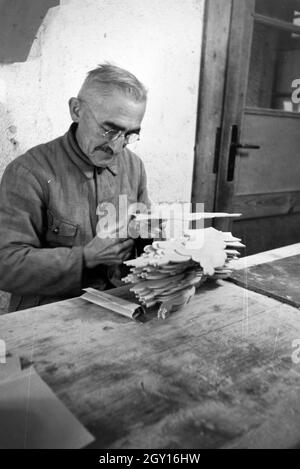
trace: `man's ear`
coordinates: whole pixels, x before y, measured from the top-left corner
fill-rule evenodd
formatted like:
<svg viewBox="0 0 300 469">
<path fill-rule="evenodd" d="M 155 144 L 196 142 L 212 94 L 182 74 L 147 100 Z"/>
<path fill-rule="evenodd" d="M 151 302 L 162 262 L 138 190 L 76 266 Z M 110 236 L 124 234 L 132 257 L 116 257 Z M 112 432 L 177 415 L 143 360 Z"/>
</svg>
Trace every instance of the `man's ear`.
<svg viewBox="0 0 300 469">
<path fill-rule="evenodd" d="M 72 121 L 77 123 L 79 122 L 80 114 L 80 102 L 78 99 L 78 98 L 73 97 L 69 99 L 69 109 L 72 120 Z"/>
</svg>

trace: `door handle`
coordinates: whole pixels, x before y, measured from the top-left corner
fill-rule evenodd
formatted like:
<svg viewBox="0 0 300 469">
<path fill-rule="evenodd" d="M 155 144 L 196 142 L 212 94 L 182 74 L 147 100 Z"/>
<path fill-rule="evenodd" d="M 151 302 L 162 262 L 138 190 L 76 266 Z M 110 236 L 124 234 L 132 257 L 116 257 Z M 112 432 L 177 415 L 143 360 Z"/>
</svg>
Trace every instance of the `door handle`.
<svg viewBox="0 0 300 469">
<path fill-rule="evenodd" d="M 255 150 L 260 149 L 260 145 L 254 144 L 245 143 L 243 144 L 237 144 L 236 147 L 238 156 L 243 157 L 249 156 L 249 152 L 245 150 L 251 149 Z"/>
<path fill-rule="evenodd" d="M 238 149 L 246 150 L 247 149 L 260 149 L 260 145 L 249 143 L 243 143 L 239 142 L 239 130 L 237 125 L 232 125 L 231 130 L 231 137 L 230 142 L 228 162 L 227 175 L 227 181 L 231 182 L 234 178 L 235 165 L 235 161 L 237 153 L 241 156 L 245 156 L 249 153 L 244 152 L 238 153 Z"/>
<path fill-rule="evenodd" d="M 246 143 L 242 144 L 241 143 L 236 145 L 236 148 L 247 149 L 260 149 L 260 145 L 254 144 L 252 144 Z"/>
<path fill-rule="evenodd" d="M 234 178 L 235 162 L 237 150 L 238 140 L 238 126 L 236 125 L 232 125 L 231 128 L 231 134 L 229 152 L 228 162 L 227 175 L 227 181 L 229 182 L 233 181 Z"/>
</svg>

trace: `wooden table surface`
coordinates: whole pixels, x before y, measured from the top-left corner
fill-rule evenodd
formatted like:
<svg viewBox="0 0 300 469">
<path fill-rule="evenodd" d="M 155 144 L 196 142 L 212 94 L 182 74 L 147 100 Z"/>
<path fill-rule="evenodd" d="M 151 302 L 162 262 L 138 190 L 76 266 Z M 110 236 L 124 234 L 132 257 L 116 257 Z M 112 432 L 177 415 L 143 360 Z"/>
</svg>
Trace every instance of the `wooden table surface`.
<svg viewBox="0 0 300 469">
<path fill-rule="evenodd" d="M 231 280 L 239 285 L 262 294 L 269 296 L 296 307 L 300 309 L 300 242 L 293 245 L 242 258 L 235 264 Z"/>
<path fill-rule="evenodd" d="M 293 363 L 293 341 L 300 338 L 300 312 L 296 308 L 230 283 L 221 281 L 202 286 L 191 303 L 165 320 L 153 318 L 144 324 L 135 322 L 79 298 L 0 316 L 0 337 L 6 341 L 8 351 L 22 358 L 23 362 L 33 363 L 37 371 L 65 404 L 97 439 L 92 446 L 98 448 L 184 448 L 257 447 L 297 447 L 300 443 L 300 363 Z"/>
</svg>

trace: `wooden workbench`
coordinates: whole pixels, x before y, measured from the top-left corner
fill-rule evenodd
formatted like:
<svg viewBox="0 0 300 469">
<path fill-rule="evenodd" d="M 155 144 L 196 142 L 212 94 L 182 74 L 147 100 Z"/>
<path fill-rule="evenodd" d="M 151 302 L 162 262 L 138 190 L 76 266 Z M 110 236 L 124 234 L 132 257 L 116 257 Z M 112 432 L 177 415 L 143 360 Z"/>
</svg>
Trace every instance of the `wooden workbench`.
<svg viewBox="0 0 300 469">
<path fill-rule="evenodd" d="M 271 297 L 288 304 L 300 308 L 300 243 L 287 246 L 265 252 L 242 258 L 238 261 L 232 264 L 234 271 L 231 277 L 231 281 L 246 288 Z"/>
<path fill-rule="evenodd" d="M 100 448 L 167 448 L 274 447 L 294 447 L 300 444 L 300 364 L 292 362 L 293 341 L 300 338 L 300 310 L 291 306 L 227 282 L 220 282 L 204 285 L 189 305 L 164 321 L 153 318 L 144 324 L 140 324 L 78 298 L 1 316 L 0 321 L 0 337 L 6 341 L 8 351 L 22 358 L 23 363 L 33 363 L 38 372 L 65 404 L 97 439 L 92 446 Z"/>
</svg>

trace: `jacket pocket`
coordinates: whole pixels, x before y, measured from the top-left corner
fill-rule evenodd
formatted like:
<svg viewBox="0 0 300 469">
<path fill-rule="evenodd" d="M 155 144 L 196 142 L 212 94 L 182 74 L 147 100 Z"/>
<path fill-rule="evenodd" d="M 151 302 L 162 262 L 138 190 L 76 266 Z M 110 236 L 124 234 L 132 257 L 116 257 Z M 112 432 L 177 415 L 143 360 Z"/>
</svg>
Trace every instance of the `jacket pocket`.
<svg viewBox="0 0 300 469">
<path fill-rule="evenodd" d="M 48 209 L 47 212 L 47 222 L 46 243 L 51 247 L 55 247 L 62 246 L 71 247 L 74 245 L 75 239 L 78 229 L 78 225 L 72 223 L 66 220 L 61 218 Z"/>
</svg>

